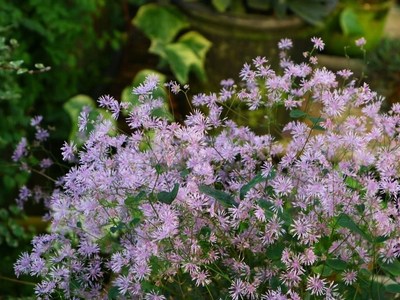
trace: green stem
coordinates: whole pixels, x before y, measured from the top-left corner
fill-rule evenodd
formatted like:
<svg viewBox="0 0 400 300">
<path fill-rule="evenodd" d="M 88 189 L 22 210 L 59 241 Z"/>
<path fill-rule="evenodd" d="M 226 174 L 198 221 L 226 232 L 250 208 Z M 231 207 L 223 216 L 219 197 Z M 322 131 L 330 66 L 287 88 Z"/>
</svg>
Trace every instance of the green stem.
<svg viewBox="0 0 400 300">
<path fill-rule="evenodd" d="M 36 286 L 36 284 L 32 282 L 20 280 L 0 275 L 0 279 L 2 279 L 8 281 L 17 283 L 27 285 Z"/>
</svg>

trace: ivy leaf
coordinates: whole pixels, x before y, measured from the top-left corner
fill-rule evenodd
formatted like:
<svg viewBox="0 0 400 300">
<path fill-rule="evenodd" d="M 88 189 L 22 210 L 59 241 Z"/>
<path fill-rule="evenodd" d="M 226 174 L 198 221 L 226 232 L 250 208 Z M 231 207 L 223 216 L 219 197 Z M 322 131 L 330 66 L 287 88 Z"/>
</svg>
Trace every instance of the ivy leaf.
<svg viewBox="0 0 400 300">
<path fill-rule="evenodd" d="M 191 49 L 192 49 L 195 54 L 202 62 L 202 64 L 204 64 L 207 52 L 211 48 L 212 44 L 211 42 L 199 33 L 194 31 L 189 31 L 191 32 L 186 33 L 179 38 L 178 42 L 186 45 Z"/>
<path fill-rule="evenodd" d="M 187 43 L 180 42 L 168 44 L 165 48 L 166 60 L 167 60 L 174 74 L 177 79 L 181 84 L 185 84 L 188 82 L 189 76 L 190 71 L 193 71 L 201 81 L 206 81 L 206 76 L 204 68 L 204 62 L 192 49 Z"/>
<path fill-rule="evenodd" d="M 219 202 L 226 207 L 234 206 L 236 207 L 238 206 L 231 195 L 228 194 L 223 191 L 214 188 L 206 185 L 202 185 L 198 187 L 200 191 L 201 192 L 213 198 Z"/>
<path fill-rule="evenodd" d="M 174 199 L 176 198 L 179 188 L 179 184 L 177 182 L 172 190 L 173 191 L 167 192 L 163 191 L 158 193 L 157 196 L 158 201 L 159 201 L 166 204 L 171 204 Z"/>
<path fill-rule="evenodd" d="M 189 24 L 183 14 L 177 8 L 170 6 L 162 6 L 154 4 L 148 4 L 140 7 L 133 21 L 133 24 L 143 31 L 150 40 L 156 40 L 165 43 L 171 42 L 181 30 L 189 27 Z"/>
</svg>

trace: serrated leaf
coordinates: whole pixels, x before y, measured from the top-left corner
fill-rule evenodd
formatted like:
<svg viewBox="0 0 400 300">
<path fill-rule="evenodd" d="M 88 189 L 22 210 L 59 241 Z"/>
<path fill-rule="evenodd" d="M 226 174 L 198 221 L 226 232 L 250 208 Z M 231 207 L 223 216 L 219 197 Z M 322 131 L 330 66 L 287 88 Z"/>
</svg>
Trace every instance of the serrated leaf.
<svg viewBox="0 0 400 300">
<path fill-rule="evenodd" d="M 243 200 L 245 196 L 250 190 L 252 188 L 257 184 L 262 182 L 266 180 L 261 174 L 258 174 L 251 180 L 246 184 L 242 186 L 242 187 L 240 190 L 240 199 Z"/>
<path fill-rule="evenodd" d="M 294 109 L 290 111 L 290 117 L 295 118 L 299 118 L 307 116 L 307 115 L 308 114 L 303 111 L 299 109 Z"/>
<path fill-rule="evenodd" d="M 179 188 L 179 184 L 177 182 L 174 186 L 174 188 L 169 192 L 167 192 L 163 191 L 158 193 L 157 196 L 158 201 L 159 201 L 166 204 L 171 204 L 176 197 L 178 193 Z"/>
<path fill-rule="evenodd" d="M 132 23 L 141 30 L 152 40 L 157 40 L 163 43 L 168 43 L 172 41 L 182 29 L 189 28 L 189 24 L 181 11 L 174 7 L 170 6 L 162 6 L 154 4 L 148 4 L 140 7 Z"/>
<path fill-rule="evenodd" d="M 359 20 L 358 16 L 352 7 L 347 7 L 341 12 L 340 17 L 340 25 L 343 32 L 346 36 L 363 36 L 364 34 L 364 30 L 360 21 Z"/>
<path fill-rule="evenodd" d="M 360 235 L 366 239 L 367 241 L 372 242 L 372 238 L 361 229 L 347 214 L 342 213 L 342 214 L 338 216 L 337 225 L 341 226 L 342 227 L 347 228 L 354 233 L 356 233 Z"/>
<path fill-rule="evenodd" d="M 199 186 L 199 191 L 213 198 L 219 202 L 223 205 L 227 207 L 235 206 L 236 207 L 238 206 L 233 197 L 230 195 L 221 190 L 218 190 L 212 187 L 206 185 L 203 185 Z"/>
</svg>

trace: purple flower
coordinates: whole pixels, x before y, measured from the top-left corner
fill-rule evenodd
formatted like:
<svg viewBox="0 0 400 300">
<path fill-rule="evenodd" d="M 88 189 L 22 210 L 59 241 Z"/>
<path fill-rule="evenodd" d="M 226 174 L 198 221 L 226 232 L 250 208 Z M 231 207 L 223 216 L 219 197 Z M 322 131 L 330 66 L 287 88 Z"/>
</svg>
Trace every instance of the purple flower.
<svg viewBox="0 0 400 300">
<path fill-rule="evenodd" d="M 157 87 L 159 83 L 159 78 L 157 75 L 153 74 L 146 76 L 144 83 L 141 84 L 137 87 L 133 89 L 133 94 L 140 95 L 147 95 L 151 93 Z"/>
<path fill-rule="evenodd" d="M 36 130 L 35 137 L 37 141 L 42 142 L 46 140 L 47 140 L 50 135 L 48 131 L 48 130 L 42 128 L 38 126 L 36 126 Z"/>
<path fill-rule="evenodd" d="M 313 43 L 314 44 L 313 47 L 318 50 L 321 51 L 324 49 L 325 44 L 321 38 L 317 37 L 313 37 L 312 39 L 311 37 L 311 40 Z"/>
<path fill-rule="evenodd" d="M 41 168 L 46 169 L 53 165 L 53 161 L 49 158 L 45 158 L 41 160 L 40 165 Z"/>
<path fill-rule="evenodd" d="M 21 158 L 26 156 L 28 154 L 27 147 L 27 139 L 24 137 L 23 136 L 18 144 L 12 156 L 12 160 L 16 162 L 20 160 Z"/>
<path fill-rule="evenodd" d="M 287 50 L 292 48 L 293 44 L 292 40 L 287 38 L 283 38 L 285 39 L 281 39 L 278 44 L 278 48 L 281 50 Z"/>
<path fill-rule="evenodd" d="M 120 106 L 119 102 L 109 95 L 105 95 L 100 97 L 99 96 L 98 102 L 100 107 L 103 107 L 107 109 L 111 112 L 114 119 L 118 119 L 120 111 Z"/>
<path fill-rule="evenodd" d="M 320 296 L 325 294 L 326 290 L 326 283 L 325 279 L 320 279 L 320 274 L 308 277 L 307 282 L 307 286 L 306 290 L 310 291 L 311 293 L 311 295 L 315 295 Z"/>
<path fill-rule="evenodd" d="M 24 203 L 28 200 L 28 198 L 32 196 L 32 194 L 30 190 L 25 186 L 22 186 L 19 191 L 19 194 L 17 199 L 16 200 L 17 203 L 20 208 L 23 208 Z"/>
<path fill-rule="evenodd" d="M 64 144 L 62 148 L 61 147 L 62 152 L 63 160 L 66 161 L 72 162 L 75 158 L 75 153 L 77 150 L 76 145 L 72 142 L 71 141 L 69 145 L 67 142 L 64 142 Z"/>
<path fill-rule="evenodd" d="M 362 48 L 366 43 L 367 42 L 365 38 L 363 37 L 360 38 L 356 40 L 355 41 L 355 45 L 358 47 Z"/>
<path fill-rule="evenodd" d="M 36 117 L 32 118 L 30 124 L 32 124 L 30 125 L 34 127 L 39 125 L 43 119 L 43 117 L 39 115 L 40 116 L 34 116 Z"/>
</svg>

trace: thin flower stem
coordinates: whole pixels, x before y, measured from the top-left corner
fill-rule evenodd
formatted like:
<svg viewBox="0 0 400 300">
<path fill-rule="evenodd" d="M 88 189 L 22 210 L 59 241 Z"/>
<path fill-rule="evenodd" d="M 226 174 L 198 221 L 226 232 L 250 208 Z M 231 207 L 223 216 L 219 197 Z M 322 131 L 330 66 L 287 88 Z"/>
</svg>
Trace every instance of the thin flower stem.
<svg viewBox="0 0 400 300">
<path fill-rule="evenodd" d="M 27 281 L 20 280 L 4 276 L 0 275 L 0 279 L 21 284 L 33 286 L 36 286 L 36 283 Z"/>
<path fill-rule="evenodd" d="M 30 168 L 31 171 L 40 175 L 54 183 L 58 182 L 52 178 L 51 177 L 47 175 L 43 172 L 33 168 Z"/>
</svg>

